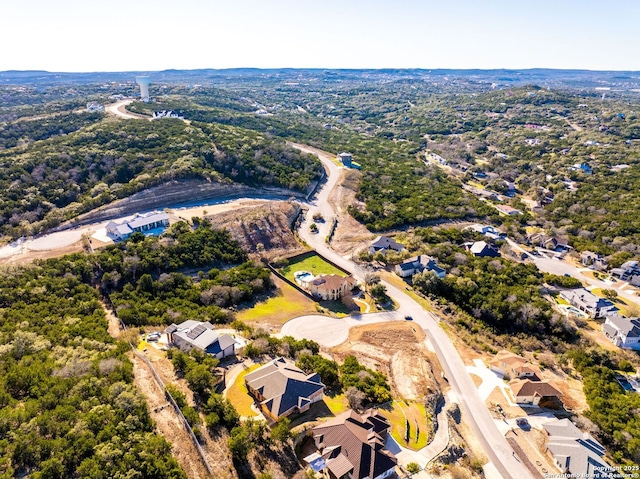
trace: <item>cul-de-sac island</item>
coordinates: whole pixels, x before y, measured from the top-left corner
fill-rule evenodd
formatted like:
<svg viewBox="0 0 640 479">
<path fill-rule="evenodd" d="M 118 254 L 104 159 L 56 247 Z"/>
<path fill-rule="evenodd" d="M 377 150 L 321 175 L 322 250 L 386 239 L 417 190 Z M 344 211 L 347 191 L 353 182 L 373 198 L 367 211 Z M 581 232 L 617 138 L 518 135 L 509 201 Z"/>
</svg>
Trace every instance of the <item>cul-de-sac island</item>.
<svg viewBox="0 0 640 479">
<path fill-rule="evenodd" d="M 640 477 L 640 221 L 640 77 L 635 73 L 548 70 L 253 70 L 247 69 L 81 74 L 0 72 L 0 478 L 294 478 L 298 479 Z"/>
</svg>

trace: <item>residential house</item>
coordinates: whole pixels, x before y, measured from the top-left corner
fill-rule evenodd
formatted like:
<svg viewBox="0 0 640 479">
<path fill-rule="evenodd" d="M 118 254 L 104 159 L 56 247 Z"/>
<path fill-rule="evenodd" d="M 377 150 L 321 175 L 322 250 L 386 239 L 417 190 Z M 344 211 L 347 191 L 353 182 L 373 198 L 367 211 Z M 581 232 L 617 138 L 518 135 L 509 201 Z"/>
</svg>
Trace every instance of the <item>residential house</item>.
<svg viewBox="0 0 640 479">
<path fill-rule="evenodd" d="M 576 171 L 580 171 L 584 173 L 585 174 L 591 175 L 593 172 L 591 167 L 586 163 L 576 163 L 569 169 Z"/>
<path fill-rule="evenodd" d="M 502 350 L 496 354 L 493 360 L 489 361 L 489 368 L 493 371 L 500 374 L 504 377 L 522 379 L 537 379 L 541 378 L 541 373 L 537 366 L 532 364 L 524 358 L 508 351 Z"/>
<path fill-rule="evenodd" d="M 324 300 L 335 300 L 339 299 L 356 286 L 356 280 L 351 276 L 346 276 L 346 277 L 334 274 L 325 274 L 314 278 L 308 282 L 308 290 L 312 295 Z"/>
<path fill-rule="evenodd" d="M 522 211 L 514 208 L 508 205 L 495 205 L 495 208 L 500 212 L 509 216 L 520 215 L 522 214 Z"/>
<path fill-rule="evenodd" d="M 163 110 L 161 111 L 154 111 L 153 115 L 153 119 L 170 118 L 180 119 L 184 119 L 184 116 L 182 115 L 178 112 L 171 110 Z"/>
<path fill-rule="evenodd" d="M 87 111 L 92 112 L 103 112 L 105 111 L 105 107 L 101 104 L 96 102 L 91 102 L 86 104 Z"/>
<path fill-rule="evenodd" d="M 132 219 L 123 221 L 122 223 L 117 223 L 113 221 L 109 221 L 105 226 L 107 235 L 116 240 L 124 240 L 131 236 L 134 232 L 149 233 L 157 230 L 166 228 L 169 224 L 169 215 L 165 213 L 152 212 L 144 214 L 136 214 Z"/>
<path fill-rule="evenodd" d="M 560 292 L 560 296 L 575 307 L 584 312 L 592 318 L 598 318 L 608 316 L 616 313 L 618 309 L 610 300 L 596 296 L 585 288 L 578 288 L 574 289 L 566 290 Z"/>
<path fill-rule="evenodd" d="M 616 345 L 621 348 L 636 350 L 640 350 L 640 319 L 636 318 L 625 318 L 615 314 L 607 317 L 602 327 L 604 334 Z"/>
<path fill-rule="evenodd" d="M 597 271 L 606 271 L 609 266 L 608 261 L 602 257 L 598 254 L 590 251 L 583 251 L 580 256 L 581 262 L 584 266 L 587 266 Z"/>
<path fill-rule="evenodd" d="M 362 414 L 349 410 L 313 428 L 312 433 L 316 452 L 304 458 L 314 471 L 321 474 L 324 479 L 384 479 L 394 475 L 397 461 L 393 453 L 385 449 L 385 440 L 390 428 L 390 422 L 373 408 Z"/>
<path fill-rule="evenodd" d="M 529 404 L 537 406 L 542 402 L 544 404 L 550 401 L 556 402 L 563 394 L 549 382 L 545 380 L 537 381 L 533 381 L 530 379 L 515 379 L 509 382 L 516 403 L 521 404 Z"/>
<path fill-rule="evenodd" d="M 490 243 L 483 241 L 479 241 L 475 242 L 464 243 L 465 249 L 475 256 L 480 257 L 499 257 L 500 254 L 496 246 Z"/>
<path fill-rule="evenodd" d="M 491 239 L 497 240 L 498 239 L 504 239 L 507 235 L 497 230 L 491 225 L 474 224 L 465 229 L 471 229 Z"/>
<path fill-rule="evenodd" d="M 624 263 L 618 268 L 613 268 L 610 275 L 618 277 L 623 280 L 628 282 L 635 286 L 640 286 L 640 267 L 638 261 L 631 260 Z"/>
<path fill-rule="evenodd" d="M 165 329 L 170 343 L 187 353 L 194 349 L 196 349 L 221 359 L 235 354 L 236 345 L 239 344 L 233 337 L 228 334 L 219 334 L 209 322 L 203 322 L 192 320 L 188 320 L 178 325 L 172 324 Z"/>
<path fill-rule="evenodd" d="M 315 373 L 307 375 L 292 362 L 281 357 L 270 362 L 245 376 L 244 380 L 249 393 L 259 405 L 264 414 L 276 421 L 283 417 L 308 411 L 312 404 L 323 399 L 324 386 L 319 375 Z"/>
<path fill-rule="evenodd" d="M 570 251 L 572 247 L 568 245 L 567 239 L 558 237 L 550 236 L 544 233 L 534 233 L 527 236 L 526 240 L 528 245 L 534 246 L 546 249 L 553 251 L 562 252 Z"/>
<path fill-rule="evenodd" d="M 374 240 L 370 245 L 369 249 L 369 253 L 373 255 L 377 253 L 385 254 L 388 250 L 392 250 L 398 252 L 402 251 L 405 246 L 397 242 L 392 238 L 384 236 L 377 236 Z"/>
<path fill-rule="evenodd" d="M 415 274 L 425 271 L 431 271 L 435 273 L 437 277 L 441 279 L 445 277 L 446 271 L 438 265 L 433 257 L 426 255 L 418 255 L 410 258 L 395 266 L 395 271 L 397 275 L 403 278 L 411 277 Z"/>
<path fill-rule="evenodd" d="M 605 448 L 589 434 L 581 432 L 569 419 L 556 419 L 542 425 L 548 435 L 547 452 L 551 455 L 562 474 L 569 474 L 573 477 L 595 478 L 594 479 L 613 477 L 610 475 L 615 472 L 604 460 Z"/>
</svg>

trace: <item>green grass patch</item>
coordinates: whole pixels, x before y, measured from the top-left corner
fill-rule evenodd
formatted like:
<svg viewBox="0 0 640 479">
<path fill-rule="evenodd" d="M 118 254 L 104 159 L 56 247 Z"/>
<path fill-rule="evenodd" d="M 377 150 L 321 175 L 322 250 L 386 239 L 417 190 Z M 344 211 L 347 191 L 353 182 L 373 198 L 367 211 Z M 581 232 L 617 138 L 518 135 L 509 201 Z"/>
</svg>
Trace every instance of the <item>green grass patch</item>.
<svg viewBox="0 0 640 479">
<path fill-rule="evenodd" d="M 318 255 L 313 255 L 306 258 L 292 262 L 287 266 L 281 269 L 280 272 L 282 274 L 288 279 L 293 282 L 295 282 L 294 273 L 298 271 L 307 271 L 311 273 L 315 276 L 322 274 L 335 274 L 343 277 L 347 276 L 344 272 L 327 262 Z"/>
<path fill-rule="evenodd" d="M 570 303 L 563 298 L 559 296 L 558 295 L 555 299 L 556 303 L 560 305 L 570 305 Z"/>
<path fill-rule="evenodd" d="M 248 323 L 260 321 L 265 321 L 270 323 L 283 324 L 289 320 L 299 316 L 310 314 L 317 314 L 316 303 L 285 282 L 278 279 L 276 282 L 278 287 L 276 296 L 271 297 L 264 301 L 258 302 L 251 307 L 237 312 L 237 319 Z"/>
<path fill-rule="evenodd" d="M 394 439 L 401 445 L 413 450 L 418 450 L 426 446 L 429 436 L 428 432 L 431 428 L 430 424 L 431 420 L 426 417 L 426 411 L 423 405 L 415 402 L 393 401 L 389 406 L 380 409 L 381 414 L 387 418 L 391 424 L 391 432 Z M 409 426 L 409 442 L 406 441 L 407 429 L 407 419 Z"/>
<path fill-rule="evenodd" d="M 401 290 L 415 301 L 424 309 L 428 311 L 433 311 L 434 309 L 430 301 L 426 299 L 418 294 L 402 279 L 395 274 L 385 272 L 380 274 L 381 278 L 396 287 Z M 393 310 L 396 306 L 395 304 Z"/>
<path fill-rule="evenodd" d="M 349 408 L 348 406 L 348 402 L 343 394 L 334 394 L 333 396 L 325 395 L 323 400 L 327 406 L 334 415 L 337 415 L 345 411 Z"/>
<path fill-rule="evenodd" d="M 257 415 L 251 407 L 253 403 L 253 399 L 249 394 L 244 381 L 244 377 L 249 373 L 257 369 L 263 365 L 257 364 L 250 367 L 238 375 L 233 384 L 226 392 L 226 397 L 234 406 L 241 416 L 247 416 L 256 417 Z"/>
</svg>

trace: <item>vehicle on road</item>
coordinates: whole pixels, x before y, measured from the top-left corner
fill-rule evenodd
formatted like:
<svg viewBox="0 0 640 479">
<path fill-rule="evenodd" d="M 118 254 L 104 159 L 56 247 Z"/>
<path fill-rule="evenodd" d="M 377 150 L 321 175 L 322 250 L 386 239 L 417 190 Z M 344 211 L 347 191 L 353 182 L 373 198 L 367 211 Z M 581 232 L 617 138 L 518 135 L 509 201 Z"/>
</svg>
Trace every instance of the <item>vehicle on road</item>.
<svg viewBox="0 0 640 479">
<path fill-rule="evenodd" d="M 408 321 L 412 321 L 413 319 L 413 317 L 408 315 L 407 315 L 403 318 Z"/>
</svg>

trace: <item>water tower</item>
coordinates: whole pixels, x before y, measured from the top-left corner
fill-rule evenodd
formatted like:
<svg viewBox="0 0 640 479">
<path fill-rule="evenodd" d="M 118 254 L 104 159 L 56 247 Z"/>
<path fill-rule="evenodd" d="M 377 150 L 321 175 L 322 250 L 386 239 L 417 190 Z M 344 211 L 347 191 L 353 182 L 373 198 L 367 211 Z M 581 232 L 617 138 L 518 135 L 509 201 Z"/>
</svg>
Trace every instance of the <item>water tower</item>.
<svg viewBox="0 0 640 479">
<path fill-rule="evenodd" d="M 145 102 L 149 102 L 149 92 L 150 78 L 147 76 L 136 76 L 136 82 L 140 88 L 140 92 L 141 100 Z"/>
</svg>

